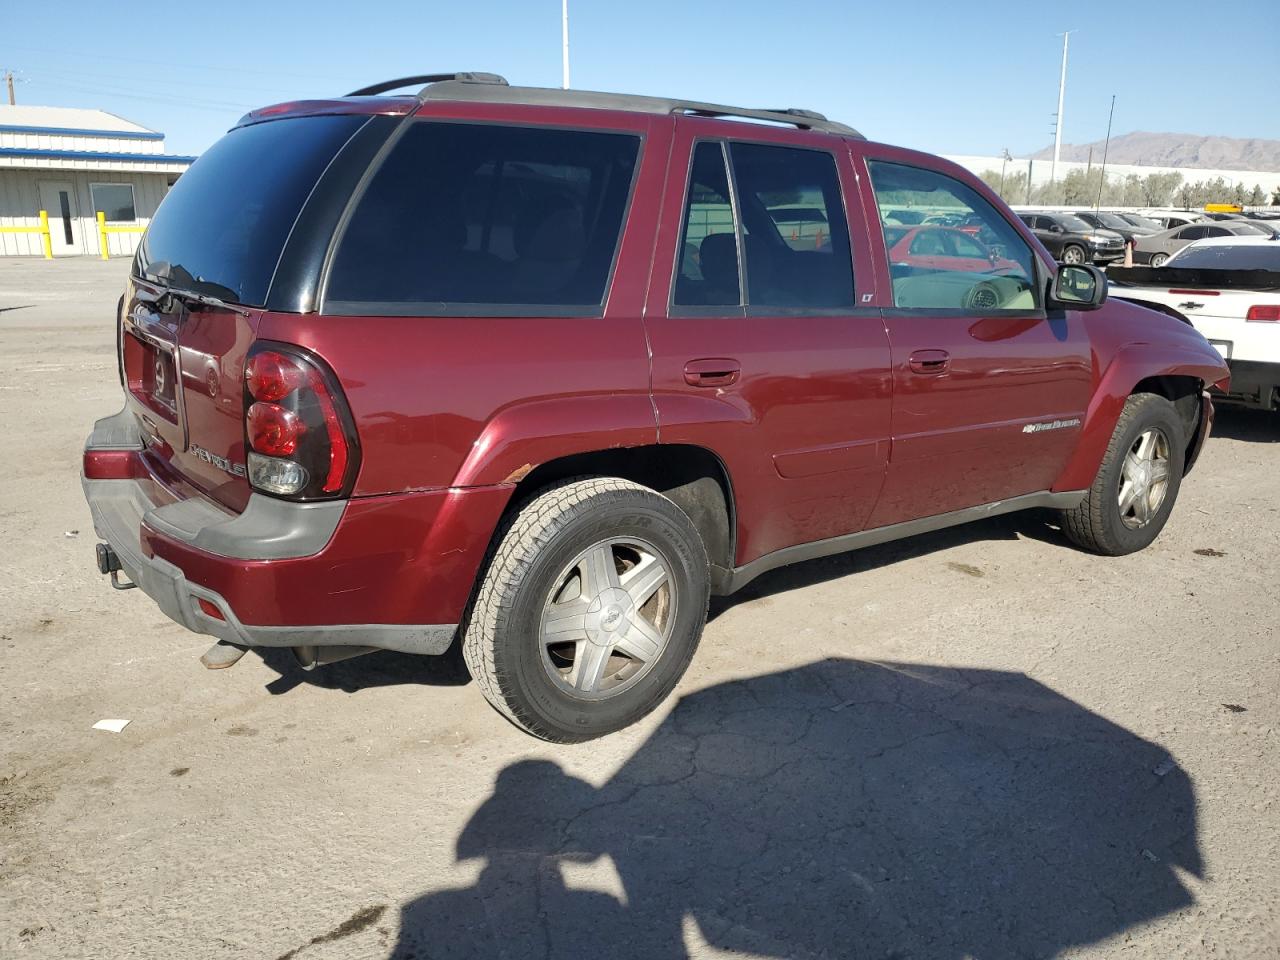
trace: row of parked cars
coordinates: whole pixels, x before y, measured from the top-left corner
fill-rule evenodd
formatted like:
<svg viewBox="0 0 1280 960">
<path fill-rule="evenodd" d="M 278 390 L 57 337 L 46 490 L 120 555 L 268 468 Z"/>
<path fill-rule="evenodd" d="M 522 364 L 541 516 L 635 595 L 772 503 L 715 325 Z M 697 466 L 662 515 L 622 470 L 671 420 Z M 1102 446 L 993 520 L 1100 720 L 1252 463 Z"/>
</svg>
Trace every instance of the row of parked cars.
<svg viewBox="0 0 1280 960">
<path fill-rule="evenodd" d="M 1015 212 L 1060 262 L 1073 264 L 1086 263 L 1105 265 L 1124 258 L 1126 244 L 1131 245 L 1133 263 L 1160 267 L 1178 250 L 1197 240 L 1237 236 L 1280 237 L 1280 213 L 1251 213 L 1209 212 L 1153 209 L 1138 211 L 1104 210 L 1050 210 L 1015 208 Z"/>
</svg>

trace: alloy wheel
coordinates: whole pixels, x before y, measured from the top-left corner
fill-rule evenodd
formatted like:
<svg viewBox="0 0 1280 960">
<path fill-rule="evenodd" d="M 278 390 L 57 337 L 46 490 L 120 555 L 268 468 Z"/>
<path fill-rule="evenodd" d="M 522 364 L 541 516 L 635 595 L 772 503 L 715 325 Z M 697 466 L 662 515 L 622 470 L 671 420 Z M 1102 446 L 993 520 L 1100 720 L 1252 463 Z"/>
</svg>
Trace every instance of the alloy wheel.
<svg viewBox="0 0 1280 960">
<path fill-rule="evenodd" d="M 627 537 L 600 541 L 582 552 L 559 573 L 545 602 L 538 633 L 542 665 L 555 684 L 575 698 L 596 700 L 618 695 L 648 673 L 669 644 L 676 617 L 677 593 L 670 567 L 657 548 L 642 539 Z"/>
<path fill-rule="evenodd" d="M 1170 442 L 1164 431 L 1157 427 L 1151 427 L 1140 434 L 1134 441 L 1123 459 L 1118 495 L 1118 505 L 1122 522 L 1130 529 L 1137 529 L 1146 525 L 1158 514 L 1167 494 L 1170 472 Z"/>
</svg>

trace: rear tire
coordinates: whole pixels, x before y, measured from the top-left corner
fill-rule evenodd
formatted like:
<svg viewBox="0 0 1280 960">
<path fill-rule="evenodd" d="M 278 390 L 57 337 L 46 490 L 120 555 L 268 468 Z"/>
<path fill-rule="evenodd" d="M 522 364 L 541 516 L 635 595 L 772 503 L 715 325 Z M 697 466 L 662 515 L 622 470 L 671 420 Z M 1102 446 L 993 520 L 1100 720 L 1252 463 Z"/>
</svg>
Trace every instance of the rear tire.
<svg viewBox="0 0 1280 960">
<path fill-rule="evenodd" d="M 1060 513 L 1063 532 L 1075 545 L 1100 554 L 1118 557 L 1147 547 L 1161 532 L 1171 512 L 1180 487 L 1187 443 L 1181 419 L 1172 403 L 1160 396 L 1139 392 L 1127 400 L 1094 481 L 1080 505 Z"/>
<path fill-rule="evenodd" d="M 501 534 L 463 633 L 462 650 L 467 667 L 488 701 L 520 728 L 544 740 L 563 743 L 586 741 L 618 730 L 646 716 L 668 696 L 686 670 L 705 625 L 709 594 L 709 564 L 703 542 L 689 517 L 669 499 L 648 488 L 615 477 L 571 480 L 537 495 L 514 514 Z"/>
<path fill-rule="evenodd" d="M 1164 253 L 1154 253 L 1150 259 L 1150 266 L 1154 268 L 1162 267 L 1170 257 Z"/>
</svg>

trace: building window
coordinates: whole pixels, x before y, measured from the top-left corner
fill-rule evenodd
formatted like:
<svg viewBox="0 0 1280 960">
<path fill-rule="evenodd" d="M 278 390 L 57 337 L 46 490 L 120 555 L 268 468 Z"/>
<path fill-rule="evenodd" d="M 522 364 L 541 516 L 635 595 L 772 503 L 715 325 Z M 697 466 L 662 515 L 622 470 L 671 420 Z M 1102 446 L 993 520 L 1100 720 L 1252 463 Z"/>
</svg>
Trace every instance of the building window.
<svg viewBox="0 0 1280 960">
<path fill-rule="evenodd" d="M 90 185 L 94 212 L 104 212 L 108 222 L 131 222 L 137 220 L 135 206 L 133 184 L 126 184 L 95 183 Z"/>
</svg>

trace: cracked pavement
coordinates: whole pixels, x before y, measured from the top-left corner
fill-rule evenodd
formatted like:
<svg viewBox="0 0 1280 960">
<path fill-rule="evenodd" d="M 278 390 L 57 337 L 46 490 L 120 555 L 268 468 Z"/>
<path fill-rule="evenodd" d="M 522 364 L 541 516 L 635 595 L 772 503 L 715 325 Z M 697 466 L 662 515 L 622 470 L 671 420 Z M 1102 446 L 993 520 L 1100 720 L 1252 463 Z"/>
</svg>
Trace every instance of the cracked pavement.
<svg viewBox="0 0 1280 960">
<path fill-rule="evenodd" d="M 556 747 L 524 737 L 484 703 L 457 661 L 379 654 L 303 674 L 282 654 L 249 655 L 230 671 L 206 672 L 197 661 L 209 643 L 168 622 L 139 592 L 115 593 L 93 568 L 93 536 L 78 484 L 79 449 L 92 421 L 119 408 L 111 315 L 128 263 L 0 261 L 0 399 L 10 454 L 0 500 L 0 651 L 0 957 L 281 958 L 651 957 L 920 958 L 1280 957 L 1280 635 L 1280 416 L 1225 410 L 1163 536 L 1145 553 L 1109 561 L 1070 549 L 1040 515 L 1012 516 L 775 572 L 715 608 L 700 650 L 676 697 L 636 728 L 586 746 Z M 119 735 L 89 729 L 108 716 L 132 721 Z"/>
</svg>

